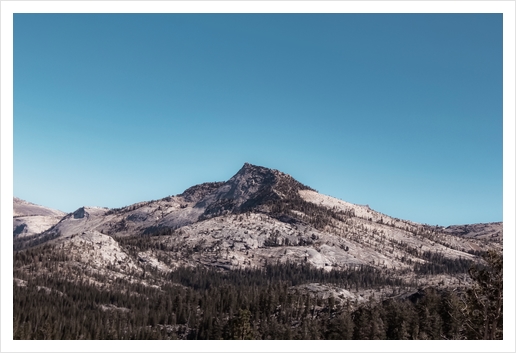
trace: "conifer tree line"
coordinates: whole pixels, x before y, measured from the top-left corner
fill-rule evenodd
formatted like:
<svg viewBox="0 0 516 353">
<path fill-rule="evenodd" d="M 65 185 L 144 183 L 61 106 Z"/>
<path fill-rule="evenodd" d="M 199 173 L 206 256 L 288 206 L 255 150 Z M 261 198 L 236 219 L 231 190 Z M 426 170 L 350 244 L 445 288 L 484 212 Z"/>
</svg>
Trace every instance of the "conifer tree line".
<svg viewBox="0 0 516 353">
<path fill-rule="evenodd" d="M 371 297 L 360 303 L 333 296 L 323 298 L 292 288 L 303 284 L 316 283 L 352 290 L 410 286 L 372 267 L 364 266 L 347 270 L 322 271 L 304 263 L 270 263 L 259 269 L 247 269 L 228 271 L 203 267 L 180 267 L 165 275 L 149 266 L 142 274 L 133 274 L 130 278 L 122 277 L 114 278 L 95 272 L 84 273 L 70 261 L 66 253 L 50 246 L 43 246 L 14 253 L 13 338 L 19 339 L 284 339 L 503 339 L 503 256 L 493 251 L 484 254 L 485 265 L 471 265 L 467 271 L 475 284 L 462 290 L 426 288 L 407 296 L 388 299 Z M 436 269 L 440 271 L 454 271 L 453 266 Z"/>
</svg>

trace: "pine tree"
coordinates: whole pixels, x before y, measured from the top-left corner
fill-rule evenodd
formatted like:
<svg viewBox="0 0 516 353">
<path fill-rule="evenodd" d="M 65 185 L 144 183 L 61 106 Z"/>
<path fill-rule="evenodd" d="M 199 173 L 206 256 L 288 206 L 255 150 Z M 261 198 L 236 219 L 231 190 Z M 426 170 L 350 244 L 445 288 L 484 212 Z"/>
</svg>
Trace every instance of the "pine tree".
<svg viewBox="0 0 516 353">
<path fill-rule="evenodd" d="M 249 339 L 253 339 L 253 332 L 251 328 L 250 321 L 250 314 L 249 310 L 245 309 L 246 310 L 240 310 L 236 318 L 233 331 L 234 339 L 242 340 Z"/>
</svg>

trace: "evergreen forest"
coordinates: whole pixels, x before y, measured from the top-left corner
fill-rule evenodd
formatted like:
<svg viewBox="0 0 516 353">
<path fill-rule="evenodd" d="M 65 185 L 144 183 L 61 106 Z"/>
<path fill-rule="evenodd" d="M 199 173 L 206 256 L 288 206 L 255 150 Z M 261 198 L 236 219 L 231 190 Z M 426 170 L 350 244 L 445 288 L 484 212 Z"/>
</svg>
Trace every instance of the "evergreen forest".
<svg viewBox="0 0 516 353">
<path fill-rule="evenodd" d="M 179 339 L 193 340 L 246 339 L 262 340 L 291 339 L 314 340 L 324 339 L 331 340 L 492 339 L 503 339 L 503 256 L 495 251 L 484 253 L 484 264 L 469 264 L 467 271 L 474 285 L 454 289 L 429 287 L 421 288 L 387 298 L 370 296 L 359 302 L 340 297 L 315 295 L 298 289 L 303 285 L 313 283 L 351 289 L 410 288 L 399 279 L 393 280 L 386 274 L 372 267 L 364 266 L 348 270 L 323 271 L 305 263 L 270 263 L 259 269 L 224 270 L 206 267 L 179 267 L 165 275 L 149 266 L 143 273 L 111 280 L 98 273 L 85 274 L 71 265 L 67 253 L 47 245 L 14 253 L 14 266 L 13 339 L 87 340 L 122 339 L 152 340 Z M 457 267 L 444 265 L 439 271 L 453 270 Z"/>
</svg>

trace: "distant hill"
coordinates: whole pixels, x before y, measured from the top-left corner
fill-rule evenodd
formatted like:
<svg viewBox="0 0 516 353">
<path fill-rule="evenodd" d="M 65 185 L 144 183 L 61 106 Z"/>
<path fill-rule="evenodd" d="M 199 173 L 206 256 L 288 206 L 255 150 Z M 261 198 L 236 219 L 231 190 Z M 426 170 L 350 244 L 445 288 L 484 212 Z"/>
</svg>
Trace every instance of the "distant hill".
<svg viewBox="0 0 516 353">
<path fill-rule="evenodd" d="M 59 222 L 65 214 L 64 212 L 37 205 L 15 197 L 13 199 L 13 237 L 26 237 L 43 232 Z"/>
</svg>

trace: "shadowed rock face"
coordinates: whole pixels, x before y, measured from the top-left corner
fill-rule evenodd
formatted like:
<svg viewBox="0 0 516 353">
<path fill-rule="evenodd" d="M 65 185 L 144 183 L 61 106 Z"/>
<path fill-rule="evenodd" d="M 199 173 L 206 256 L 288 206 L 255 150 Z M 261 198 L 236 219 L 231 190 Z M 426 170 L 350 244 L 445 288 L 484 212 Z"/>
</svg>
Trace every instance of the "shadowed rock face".
<svg viewBox="0 0 516 353">
<path fill-rule="evenodd" d="M 209 182 L 193 186 L 187 189 L 181 194 L 178 196 L 182 196 L 186 202 L 198 202 L 207 195 L 215 191 L 225 183 L 223 182 Z"/>
<path fill-rule="evenodd" d="M 16 236 L 21 234 L 26 230 L 27 226 L 27 224 L 23 223 L 19 225 L 15 225 L 15 227 L 13 231 L 13 236 L 17 237 Z"/>
<path fill-rule="evenodd" d="M 73 213 L 73 218 L 76 219 L 84 218 L 84 217 L 88 215 L 89 214 L 85 211 L 84 207 L 82 207 L 78 209 Z"/>
</svg>

